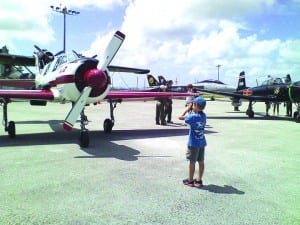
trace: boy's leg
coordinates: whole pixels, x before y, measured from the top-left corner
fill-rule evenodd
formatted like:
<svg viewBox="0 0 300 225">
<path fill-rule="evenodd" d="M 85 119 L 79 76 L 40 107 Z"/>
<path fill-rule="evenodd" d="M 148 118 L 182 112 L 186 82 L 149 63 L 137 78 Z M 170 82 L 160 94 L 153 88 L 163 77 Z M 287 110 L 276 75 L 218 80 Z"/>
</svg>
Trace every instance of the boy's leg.
<svg viewBox="0 0 300 225">
<path fill-rule="evenodd" d="M 204 171 L 204 161 L 200 161 L 198 162 L 199 166 L 199 171 L 197 179 L 197 181 L 201 181 L 202 179 L 202 178 Z"/>
<path fill-rule="evenodd" d="M 204 171 L 204 157 L 205 149 L 204 147 L 199 149 L 199 154 L 198 159 L 199 171 L 196 181 L 195 185 L 199 187 L 202 187 L 203 186 L 202 179 Z"/>
<path fill-rule="evenodd" d="M 195 169 L 195 164 L 197 160 L 198 150 L 197 148 L 192 147 L 188 147 L 186 154 L 186 159 L 189 160 L 189 164 L 188 175 L 189 173 L 188 179 L 184 179 L 183 182 L 186 185 L 190 186 L 194 186 L 194 178 L 193 180 Z"/>
<path fill-rule="evenodd" d="M 195 168 L 195 162 L 194 162 L 190 160 L 189 167 L 189 180 L 192 181 L 194 176 Z"/>
</svg>

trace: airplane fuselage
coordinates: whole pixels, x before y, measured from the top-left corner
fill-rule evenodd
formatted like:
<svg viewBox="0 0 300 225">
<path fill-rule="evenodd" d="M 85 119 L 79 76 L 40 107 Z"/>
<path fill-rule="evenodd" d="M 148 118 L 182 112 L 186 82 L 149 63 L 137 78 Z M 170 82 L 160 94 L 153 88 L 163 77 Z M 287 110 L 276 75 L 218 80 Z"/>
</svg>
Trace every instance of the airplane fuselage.
<svg viewBox="0 0 300 225">
<path fill-rule="evenodd" d="M 89 58 L 80 58 L 76 57 L 73 53 L 68 53 L 55 57 L 54 60 L 41 69 L 39 74 L 37 74 L 36 79 L 36 87 L 39 89 L 50 89 L 54 94 L 54 101 L 59 102 L 75 102 L 80 95 L 82 90 L 91 82 L 92 89 L 91 93 L 88 98 L 86 102 L 88 104 L 97 102 L 103 100 L 108 93 L 110 89 L 110 82 L 108 73 L 97 69 L 98 60 Z"/>
<path fill-rule="evenodd" d="M 221 80 L 207 79 L 209 80 L 205 80 L 192 84 L 194 88 L 195 88 L 200 91 L 202 90 L 213 91 L 229 92 L 233 92 L 236 91 L 236 88 L 226 84 L 220 81 Z"/>
<path fill-rule="evenodd" d="M 262 86 L 254 87 L 238 91 L 237 93 L 238 93 L 244 96 L 250 96 L 248 97 L 255 96 L 265 96 L 266 98 L 270 98 L 274 102 L 284 102 L 288 101 L 295 102 L 300 102 L 300 86 L 296 83 L 292 85 L 281 84 L 269 86 Z"/>
</svg>

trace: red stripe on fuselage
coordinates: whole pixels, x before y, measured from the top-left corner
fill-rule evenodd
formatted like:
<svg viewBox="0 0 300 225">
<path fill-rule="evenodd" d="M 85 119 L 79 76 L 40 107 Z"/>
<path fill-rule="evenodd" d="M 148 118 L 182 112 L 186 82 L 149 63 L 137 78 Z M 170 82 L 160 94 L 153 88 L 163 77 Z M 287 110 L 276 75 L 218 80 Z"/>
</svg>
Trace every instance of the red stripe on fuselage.
<svg viewBox="0 0 300 225">
<path fill-rule="evenodd" d="M 58 77 L 54 80 L 50 82 L 49 83 L 51 87 L 54 87 L 60 84 L 73 83 L 74 81 L 74 75 L 62 75 L 64 76 L 60 76 Z"/>
</svg>

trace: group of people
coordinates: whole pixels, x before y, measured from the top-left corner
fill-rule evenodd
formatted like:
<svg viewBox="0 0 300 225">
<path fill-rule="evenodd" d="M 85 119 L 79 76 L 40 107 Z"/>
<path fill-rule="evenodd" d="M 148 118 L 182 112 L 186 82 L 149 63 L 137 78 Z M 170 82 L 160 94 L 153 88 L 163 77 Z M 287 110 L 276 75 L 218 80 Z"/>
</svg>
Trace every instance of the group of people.
<svg viewBox="0 0 300 225">
<path fill-rule="evenodd" d="M 276 111 L 278 117 L 279 113 L 279 110 L 280 102 L 272 102 L 274 103 L 269 102 L 265 102 L 266 106 L 266 115 L 269 116 L 269 110 L 271 107 L 271 103 L 273 106 L 273 114 L 274 116 Z M 288 117 L 292 117 L 292 102 L 290 101 L 286 101 L 288 102 L 284 102 L 284 107 L 286 107 L 286 116 Z M 290 85 L 291 83 L 291 79 L 290 74 L 287 74 L 284 81 L 285 84 Z M 273 79 L 269 74 L 268 77 L 268 78 Z"/>
<path fill-rule="evenodd" d="M 266 106 L 266 115 L 269 116 L 269 111 L 272 105 L 273 107 L 273 115 L 277 114 L 278 117 L 279 113 L 279 107 L 281 103 L 279 102 L 272 102 L 274 103 L 269 102 L 265 102 Z M 288 101 L 289 102 L 284 102 L 284 107 L 286 107 L 286 116 L 288 117 L 292 117 L 292 102 Z"/>
<path fill-rule="evenodd" d="M 167 123 L 172 123 L 172 119 L 171 121 L 172 115 L 172 106 L 173 102 L 171 98 L 169 97 L 167 98 L 162 98 L 157 101 L 156 106 L 156 114 L 155 118 L 157 126 L 158 125 L 167 125 Z M 173 84 L 173 82 L 174 81 L 170 80 L 166 83 L 166 86 L 162 85 L 160 87 L 160 91 L 169 91 L 169 90 Z"/>
</svg>

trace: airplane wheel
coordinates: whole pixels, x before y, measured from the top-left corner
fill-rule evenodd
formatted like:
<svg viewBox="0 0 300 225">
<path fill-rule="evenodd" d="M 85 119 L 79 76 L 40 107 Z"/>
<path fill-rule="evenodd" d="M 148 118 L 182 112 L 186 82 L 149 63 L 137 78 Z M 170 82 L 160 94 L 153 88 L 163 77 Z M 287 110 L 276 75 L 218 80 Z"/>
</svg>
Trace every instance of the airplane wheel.
<svg viewBox="0 0 300 225">
<path fill-rule="evenodd" d="M 14 121 L 10 121 L 8 125 L 7 132 L 8 130 L 8 134 L 10 138 L 14 138 L 16 135 L 15 122 Z"/>
<path fill-rule="evenodd" d="M 87 130 L 83 131 L 81 131 L 80 134 L 80 146 L 83 147 L 88 147 L 89 145 L 89 134 Z"/>
<path fill-rule="evenodd" d="M 296 110 L 293 115 L 293 117 L 296 121 L 298 114 L 298 113 Z"/>
<path fill-rule="evenodd" d="M 107 133 L 111 133 L 112 132 L 112 128 L 114 124 L 113 123 L 110 119 L 105 119 L 104 123 L 103 124 L 104 132 Z"/>
<path fill-rule="evenodd" d="M 249 118 L 254 118 L 254 111 L 251 110 L 247 110 L 246 114 L 247 114 Z"/>
<path fill-rule="evenodd" d="M 300 123 L 300 116 L 297 112 L 296 118 L 295 119 L 297 123 Z"/>
</svg>

